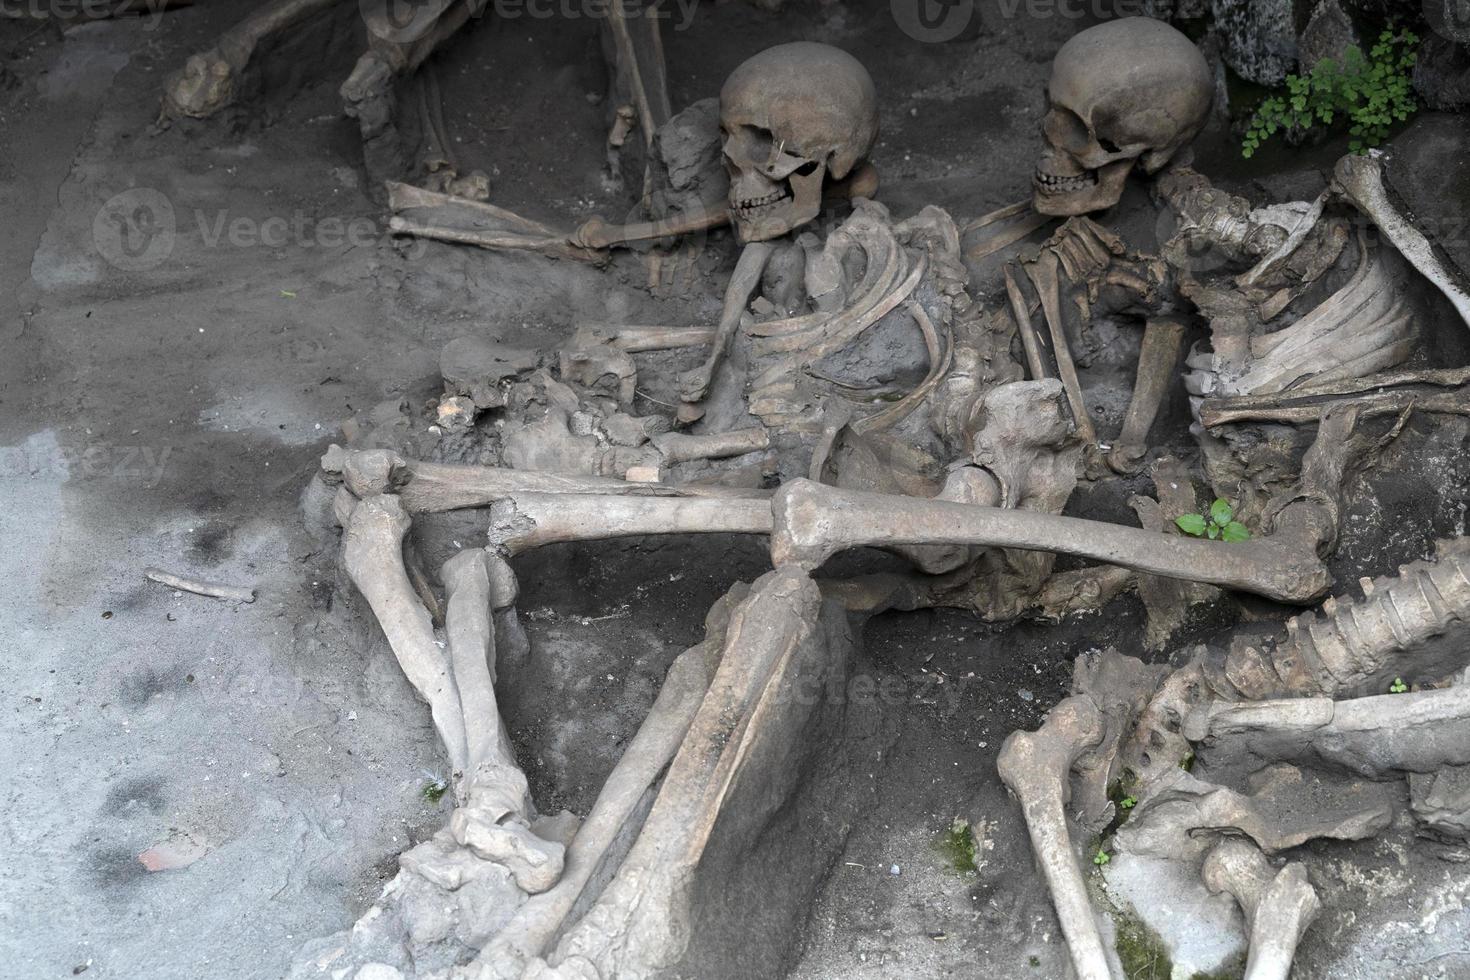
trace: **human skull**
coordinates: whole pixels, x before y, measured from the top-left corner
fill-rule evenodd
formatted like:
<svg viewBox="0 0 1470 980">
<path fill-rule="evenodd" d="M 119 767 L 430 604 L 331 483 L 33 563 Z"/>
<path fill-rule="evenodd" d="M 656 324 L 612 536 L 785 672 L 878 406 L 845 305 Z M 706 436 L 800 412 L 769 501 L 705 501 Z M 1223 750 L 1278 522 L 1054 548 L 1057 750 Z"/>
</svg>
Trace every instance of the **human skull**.
<svg viewBox="0 0 1470 980">
<path fill-rule="evenodd" d="M 820 211 L 823 184 L 828 173 L 835 179 L 844 179 L 871 149 L 878 131 L 876 93 L 868 72 L 855 58 L 841 50 L 819 43 L 800 42 L 774 46 L 744 61 L 727 79 L 720 94 L 720 122 L 725 163 L 731 177 L 729 203 L 740 242 L 763 241 L 778 237 L 814 219 Z"/>
<path fill-rule="evenodd" d="M 1204 126 L 1212 102 L 1213 84 L 1210 70 L 1195 44 L 1173 27 L 1149 18 L 1136 17 L 1109 21 L 1076 34 L 1056 53 L 1047 92 L 1050 107 L 1041 125 L 1045 146 L 1034 177 L 1034 208 L 1046 215 L 1077 215 L 1109 208 L 1120 199 L 1127 176 L 1137 163 L 1150 175 L 1163 168 Z"/>
</svg>

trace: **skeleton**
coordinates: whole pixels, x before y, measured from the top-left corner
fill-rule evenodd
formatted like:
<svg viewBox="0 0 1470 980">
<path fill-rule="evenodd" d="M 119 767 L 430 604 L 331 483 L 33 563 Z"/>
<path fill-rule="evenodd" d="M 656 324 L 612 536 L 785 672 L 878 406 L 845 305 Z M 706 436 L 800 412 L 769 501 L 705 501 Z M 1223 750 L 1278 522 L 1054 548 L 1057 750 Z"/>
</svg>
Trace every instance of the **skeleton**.
<svg viewBox="0 0 1470 980">
<path fill-rule="evenodd" d="M 448 377 L 441 408 L 502 412 L 501 469 L 420 462 L 387 450 L 329 452 L 323 471 L 337 480 L 349 569 L 434 718 L 455 772 L 459 808 L 429 854 L 404 858 L 404 869 L 450 892 L 468 858 L 504 869 L 517 889 L 494 928 L 477 932 L 478 956 L 454 975 L 466 978 L 647 976 L 687 970 L 708 923 L 703 883 L 767 831 L 768 821 L 800 791 L 797 770 L 776 765 L 818 710 L 791 696 L 800 681 L 842 669 L 834 616 L 927 606 L 996 591 L 988 612 L 1011 616 L 1033 603 L 1115 593 L 1133 569 L 1160 596 L 1159 580 L 1220 585 L 1305 604 L 1325 592 L 1347 465 L 1367 447 L 1354 430 L 1376 407 L 1349 398 L 1393 386 L 1362 377 L 1392 367 L 1408 339 L 1400 299 L 1366 250 L 1337 305 L 1370 311 L 1366 346 L 1333 362 L 1291 362 L 1282 349 L 1364 324 L 1350 316 L 1302 316 L 1284 331 L 1254 332 L 1301 297 L 1349 245 L 1341 225 L 1319 220 L 1326 204 L 1249 211 L 1182 167 L 1163 173 L 1194 131 L 1128 130 L 1105 90 L 1087 113 L 1058 83 L 1052 89 L 1109 157 L 1066 156 L 1060 117 L 1048 123 L 1050 179 L 1038 181 L 1038 207 L 1080 210 L 1039 252 L 1007 270 L 1007 310 L 981 312 L 968 299 L 955 224 L 935 208 L 903 223 L 863 200 L 825 243 L 804 234 L 828 178 L 854 177 L 871 142 L 871 82 L 848 56 L 814 44 L 775 48 L 735 72 L 723 112 L 733 220 L 743 245 L 716 329 L 588 326 L 557 356 L 558 380 L 526 363 L 485 386 Z M 1203 651 L 1173 672 L 1120 657 L 1079 667 L 1075 691 L 1036 733 L 1016 733 L 1001 750 L 1000 775 L 1020 804 L 1079 976 L 1106 979 L 1112 970 L 1068 827 L 1069 814 L 1095 834 L 1113 815 L 1106 789 L 1122 777 L 1139 801 L 1125 839 L 1133 855 L 1156 850 L 1200 866 L 1209 886 L 1234 894 L 1250 922 L 1250 977 L 1282 977 L 1317 905 L 1300 864 L 1275 872 L 1262 857 L 1317 837 L 1358 839 L 1378 833 L 1394 816 L 1388 794 L 1371 783 L 1341 787 L 1330 818 L 1282 816 L 1306 776 L 1296 767 L 1271 765 L 1247 794 L 1183 772 L 1185 758 L 1242 748 L 1268 761 L 1325 759 L 1317 735 L 1340 738 L 1339 765 L 1378 778 L 1465 766 L 1461 690 L 1341 703 L 1340 696 L 1399 674 L 1432 681 L 1465 668 L 1459 645 L 1435 640 L 1470 615 L 1463 545 L 1391 582 L 1365 586 L 1369 601 L 1327 600 L 1324 617 L 1295 619 L 1274 644 L 1240 633 L 1227 651 Z M 478 663 L 513 620 L 514 583 L 504 559 L 553 542 L 713 532 L 769 535 L 774 571 L 733 591 L 710 612 L 706 642 L 678 658 L 654 707 L 578 831 L 565 841 L 533 813 Z M 1144 314 L 1139 382 L 1108 464 L 1136 467 L 1184 338 L 1176 305 L 1188 299 L 1215 316 L 1212 360 L 1193 359 L 1200 415 L 1231 399 L 1310 391 L 1318 437 L 1295 478 L 1259 505 L 1265 536 L 1236 546 L 1165 535 L 1168 467 L 1156 469 L 1160 500 L 1137 505 L 1147 531 L 1059 516 L 1075 484 L 1081 442 L 1097 443 L 1072 359 L 1066 311 Z M 709 357 L 682 379 L 681 422 L 695 422 L 731 378 L 755 424 L 676 434 L 630 416 L 636 352 L 709 343 Z M 401 545 L 409 514 L 487 507 L 488 542 L 445 565 L 447 655 L 438 648 Z M 831 385 L 818 365 L 897 312 L 924 341 L 926 374 L 888 405 L 870 405 L 872 387 Z M 1184 229 L 1161 257 L 1136 255 L 1083 212 L 1112 203 L 1134 165 L 1153 174 Z M 779 489 L 660 482 L 684 461 L 732 454 L 777 460 L 763 474 L 787 478 Z M 881 546 L 907 557 L 918 571 L 834 582 L 812 574 L 831 554 L 858 546 Z M 1228 295 L 1170 258 L 1198 235 L 1243 263 L 1235 321 Z M 1048 575 L 1058 552 L 1112 564 L 1091 579 Z M 1095 35 L 1058 58 L 1062 75 L 1095 70 Z M 1393 385 L 1462 386 L 1460 374 L 1397 373 Z M 1169 95 L 1193 113 L 1192 76 Z M 1033 380 L 1007 355 L 1014 329 Z M 1150 36 L 1150 55 L 1173 50 L 1169 35 Z M 646 439 L 612 440 L 631 420 Z M 1353 199 L 1380 202 L 1355 175 Z M 1180 48 L 1165 68 L 1194 70 Z M 821 117 L 797 123 L 794 107 Z"/>
</svg>

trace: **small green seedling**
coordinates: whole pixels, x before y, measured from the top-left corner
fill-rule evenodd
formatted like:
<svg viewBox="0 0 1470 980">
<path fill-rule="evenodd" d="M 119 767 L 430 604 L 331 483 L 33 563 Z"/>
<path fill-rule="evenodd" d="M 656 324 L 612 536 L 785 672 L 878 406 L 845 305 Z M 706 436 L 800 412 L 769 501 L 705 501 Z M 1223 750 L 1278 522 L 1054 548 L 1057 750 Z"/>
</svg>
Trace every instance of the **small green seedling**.
<svg viewBox="0 0 1470 980">
<path fill-rule="evenodd" d="M 1249 530 L 1242 524 L 1234 519 L 1234 511 L 1230 503 L 1222 498 L 1218 498 L 1212 504 L 1208 515 L 1198 514 L 1187 514 L 1179 516 L 1175 521 L 1176 526 L 1187 535 L 1229 542 L 1238 542 L 1248 540 L 1251 536 Z"/>
<path fill-rule="evenodd" d="M 1396 694 L 1408 692 L 1408 686 L 1401 678 L 1396 677 L 1389 689 L 1390 692 Z"/>
<path fill-rule="evenodd" d="M 1100 848 L 1097 852 L 1093 859 L 1094 865 L 1100 867 L 1109 863 L 1111 859 L 1109 854 L 1104 850 Z"/>
<path fill-rule="evenodd" d="M 438 803 L 447 790 L 447 782 L 441 779 L 426 783 L 422 791 L 424 799 L 432 803 Z"/>
<path fill-rule="evenodd" d="M 1125 810 L 1131 810 L 1137 803 L 1136 797 L 1128 796 L 1122 799 L 1119 803 L 1120 807 Z"/>
</svg>

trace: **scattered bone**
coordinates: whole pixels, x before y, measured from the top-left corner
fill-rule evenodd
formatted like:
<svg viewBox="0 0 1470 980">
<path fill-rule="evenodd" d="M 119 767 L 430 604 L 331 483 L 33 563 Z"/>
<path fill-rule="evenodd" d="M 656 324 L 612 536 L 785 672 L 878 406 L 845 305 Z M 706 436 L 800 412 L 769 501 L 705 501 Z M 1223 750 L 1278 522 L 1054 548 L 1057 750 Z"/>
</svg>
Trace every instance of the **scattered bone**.
<svg viewBox="0 0 1470 980">
<path fill-rule="evenodd" d="M 1037 261 L 1026 265 L 1025 269 L 1038 294 L 1051 341 L 1051 349 L 1057 365 L 1059 376 L 1064 384 L 1078 434 L 1085 444 L 1091 445 L 1097 442 L 1096 432 L 1087 410 L 1064 328 L 1060 298 L 1059 261 L 1054 250 L 1044 249 Z"/>
<path fill-rule="evenodd" d="M 965 261 L 972 265 L 1020 240 L 1054 220 L 1053 216 L 1042 214 L 1033 210 L 1031 200 L 1025 200 L 989 213 L 966 224 L 961 234 L 970 240 L 964 251 Z"/>
<path fill-rule="evenodd" d="M 497 501 L 491 508 L 490 543 L 512 556 L 552 543 L 600 540 L 632 536 L 674 534 L 724 533 L 770 534 L 772 521 L 770 502 L 766 499 L 637 497 L 600 494 L 564 494 L 518 493 Z"/>
<path fill-rule="evenodd" d="M 926 500 L 825 487 L 804 479 L 785 483 L 774 497 L 775 528 L 772 538 L 772 556 L 777 565 L 796 564 L 812 570 L 836 553 L 853 547 L 913 544 L 963 544 L 1045 551 L 1094 559 L 1154 574 L 1254 592 L 1285 602 L 1306 603 L 1324 593 L 1331 579 L 1319 559 L 1289 542 L 1266 539 L 1240 544 L 1169 538 L 1144 530 L 1052 514 Z"/>
<path fill-rule="evenodd" d="M 1103 719 L 1094 703 L 1087 696 L 1073 696 L 1054 707 L 1037 733 L 1016 732 L 1008 736 L 1001 748 L 997 764 L 1000 776 L 1020 803 L 1036 858 L 1046 879 L 1079 980 L 1110 980 L 1108 961 L 1066 820 L 1065 810 L 1069 797 L 1070 770 L 1080 755 L 1099 743 L 1104 733 Z"/>
<path fill-rule="evenodd" d="M 1326 384 L 1312 383 L 1281 393 L 1206 399 L 1199 404 L 1198 414 L 1201 424 L 1208 427 L 1243 421 L 1261 421 L 1300 424 L 1316 422 L 1334 405 L 1352 406 L 1365 418 L 1413 410 L 1422 412 L 1470 415 L 1470 369 L 1458 368 L 1383 373 Z"/>
<path fill-rule="evenodd" d="M 1273 868 L 1257 848 L 1245 841 L 1231 838 L 1221 841 L 1206 857 L 1202 870 L 1204 883 L 1214 892 L 1229 891 L 1245 914 L 1249 929 L 1249 951 L 1244 980 L 1288 980 L 1296 950 L 1302 936 L 1320 911 L 1320 901 L 1307 878 L 1305 866 L 1298 862 L 1289 863 L 1279 871 Z"/>
<path fill-rule="evenodd" d="M 155 567 L 148 567 L 143 572 L 145 578 L 174 589 L 210 597 L 252 604 L 256 595 L 255 589 L 188 578 L 164 571 Z"/>
<path fill-rule="evenodd" d="M 715 337 L 715 328 L 690 327 L 635 326 L 584 322 L 577 325 L 568 346 L 579 348 L 607 345 L 631 353 L 703 346 L 712 343 Z"/>
</svg>

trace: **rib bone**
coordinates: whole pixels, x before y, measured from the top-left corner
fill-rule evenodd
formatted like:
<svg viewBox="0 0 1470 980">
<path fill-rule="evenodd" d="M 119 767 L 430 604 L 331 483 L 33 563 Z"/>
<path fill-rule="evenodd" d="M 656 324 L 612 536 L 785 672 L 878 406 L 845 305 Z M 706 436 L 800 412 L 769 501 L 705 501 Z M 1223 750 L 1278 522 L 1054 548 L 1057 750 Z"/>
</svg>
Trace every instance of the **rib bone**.
<svg viewBox="0 0 1470 980">
<path fill-rule="evenodd" d="M 1025 510 L 994 508 L 826 487 L 804 479 L 784 483 L 774 497 L 773 562 L 814 569 L 834 554 L 851 547 L 908 544 L 961 544 L 1038 550 L 1089 558 L 1161 576 L 1211 584 L 1257 593 L 1283 602 L 1306 603 L 1322 595 L 1331 582 L 1325 567 L 1310 548 L 1294 548 L 1287 540 L 1264 539 L 1238 544 L 1168 537 L 1135 528 Z"/>
<path fill-rule="evenodd" d="M 1070 793 L 1070 769 L 1080 755 L 1100 742 L 1104 731 L 1103 718 L 1091 699 L 1084 695 L 1070 697 L 1054 707 L 1037 733 L 1013 732 L 1001 747 L 997 765 L 1001 778 L 1020 802 L 1036 858 L 1045 876 L 1079 980 L 1110 980 L 1108 962 L 1067 826 L 1064 809 Z"/>
<path fill-rule="evenodd" d="M 1244 980 L 1287 980 L 1300 938 L 1320 911 L 1320 901 L 1307 878 L 1305 866 L 1293 861 L 1277 872 L 1254 844 L 1238 838 L 1226 838 L 1207 855 L 1202 870 L 1203 881 L 1214 892 L 1228 891 L 1242 908 L 1249 927 L 1249 952 Z"/>
</svg>

